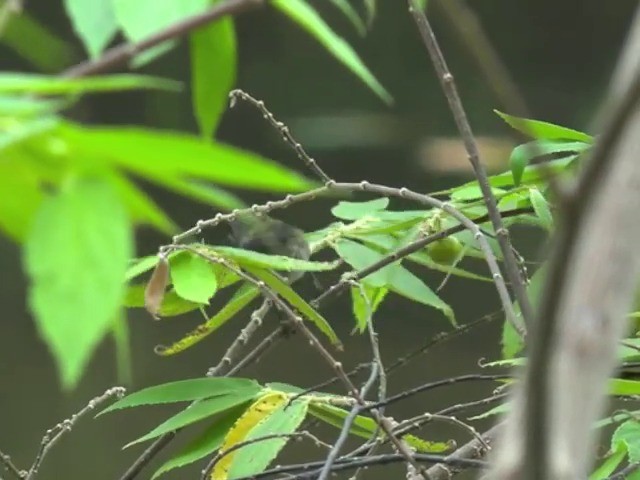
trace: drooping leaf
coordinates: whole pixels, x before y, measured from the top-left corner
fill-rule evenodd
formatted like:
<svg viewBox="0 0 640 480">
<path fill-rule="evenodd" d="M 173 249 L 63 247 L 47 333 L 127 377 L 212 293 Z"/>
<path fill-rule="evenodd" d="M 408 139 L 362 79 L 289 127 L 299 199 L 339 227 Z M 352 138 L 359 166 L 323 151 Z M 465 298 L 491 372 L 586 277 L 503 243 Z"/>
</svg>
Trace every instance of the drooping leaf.
<svg viewBox="0 0 640 480">
<path fill-rule="evenodd" d="M 342 428 L 348 412 L 342 409 L 326 403 L 314 402 L 310 404 L 309 413 L 327 423 L 338 428 Z M 454 444 L 450 442 L 433 442 L 424 440 L 411 434 L 402 435 L 402 439 L 419 452 L 430 453 L 441 453 L 451 449 Z M 380 431 L 374 419 L 363 415 L 358 415 L 355 419 L 350 433 L 368 439 L 372 438 L 376 434 L 380 435 Z"/>
<path fill-rule="evenodd" d="M 281 392 L 265 391 L 243 414 L 228 432 L 220 451 L 224 452 L 232 447 L 245 440 L 252 430 L 255 427 L 267 418 L 276 410 L 280 407 L 287 404 L 288 400 L 288 396 Z M 235 458 L 239 451 L 237 450 L 224 455 L 214 467 L 210 477 L 213 480 L 227 480 L 229 477 L 229 470 Z"/>
<path fill-rule="evenodd" d="M 228 431 L 234 424 L 246 409 L 244 405 L 229 409 L 225 412 L 200 434 L 187 444 L 175 455 L 161 466 L 152 476 L 152 480 L 169 471 L 192 463 L 211 454 L 221 446 Z"/>
<path fill-rule="evenodd" d="M 91 58 L 97 58 L 108 44 L 118 30 L 118 26 L 116 20 L 111 0 L 65 0 L 65 9 L 71 20 L 74 29 L 82 41 Z"/>
<path fill-rule="evenodd" d="M 335 33 L 312 7 L 303 0 L 272 0 L 271 4 L 281 11 L 320 42 L 333 56 L 347 67 L 367 85 L 381 99 L 388 104 L 393 103 L 393 98 L 369 70 L 349 44 Z"/>
<path fill-rule="evenodd" d="M 53 352 L 63 384 L 68 389 L 76 384 L 93 351 L 116 317 L 124 291 L 123 279 L 133 250 L 131 228 L 124 208 L 109 184 L 97 178 L 80 178 L 67 185 L 58 193 L 43 200 L 36 214 L 25 248 L 25 265 L 30 278 L 29 305 L 35 316 L 39 331 Z"/>
<path fill-rule="evenodd" d="M 330 0 L 333 5 L 340 10 L 343 15 L 349 20 L 359 34 L 362 36 L 366 35 L 367 28 L 365 23 L 356 10 L 351 4 L 348 0 Z"/>
<path fill-rule="evenodd" d="M 99 415 L 120 409 L 151 405 L 192 401 L 228 395 L 234 395 L 239 392 L 244 394 L 248 391 L 258 392 L 261 388 L 259 384 L 253 380 L 241 378 L 225 377 L 211 377 L 209 378 L 197 378 L 172 382 L 143 389 L 126 396 L 103 410 Z"/>
<path fill-rule="evenodd" d="M 237 62 L 236 45 L 236 39 L 233 20 L 229 18 L 224 18 L 193 32 L 190 37 L 192 100 L 194 112 L 202 135 L 206 138 L 210 137 L 215 131 L 228 102 L 228 96 L 235 83 Z"/>
<path fill-rule="evenodd" d="M 523 173 L 525 169 L 533 159 L 543 156 L 550 155 L 556 155 L 569 156 L 586 151 L 592 145 L 582 142 L 572 142 L 545 140 L 539 140 L 523 144 L 518 146 L 511 151 L 509 162 L 515 186 L 521 183 Z"/>
<path fill-rule="evenodd" d="M 536 214 L 540 220 L 542 224 L 547 231 L 552 231 L 553 227 L 553 219 L 549 205 L 547 201 L 540 191 L 536 188 L 529 189 L 530 200 L 533 208 Z"/>
<path fill-rule="evenodd" d="M 357 220 L 371 213 L 380 211 L 386 209 L 389 203 L 389 199 L 386 196 L 381 198 L 364 202 L 355 202 L 341 201 L 336 206 L 331 209 L 333 215 L 338 218 L 348 220 Z"/>
<path fill-rule="evenodd" d="M 216 276 L 210 262 L 204 258 L 194 253 L 186 251 L 184 255 L 179 255 L 173 258 L 171 262 L 171 277 L 174 289 L 179 296 L 185 299 L 196 303 L 207 304 L 209 300 L 216 292 L 218 285 Z"/>
<path fill-rule="evenodd" d="M 372 287 L 366 284 L 362 284 L 360 288 L 354 286 L 351 287 L 352 307 L 356 322 L 357 329 L 362 333 L 367 329 L 369 315 L 373 315 L 388 293 L 387 287 Z M 362 298 L 364 294 L 367 298 Z"/>
<path fill-rule="evenodd" d="M 315 325 L 330 341 L 335 346 L 340 349 L 342 348 L 341 342 L 333 329 L 327 320 L 301 297 L 284 281 L 278 276 L 270 271 L 251 266 L 245 265 L 245 269 L 254 276 L 265 283 L 292 306 Z"/>
<path fill-rule="evenodd" d="M 238 264 L 285 271 L 327 271 L 337 268 L 336 262 L 324 262 L 304 260 L 278 255 L 270 255 L 243 249 L 232 247 L 223 246 L 193 245 L 199 251 L 229 259 Z"/>
<path fill-rule="evenodd" d="M 202 304 L 189 301 L 182 298 L 172 288 L 165 292 L 158 310 L 156 314 L 159 317 L 170 317 L 179 315 L 196 310 L 202 307 Z M 127 287 L 123 302 L 123 306 L 129 308 L 140 308 L 145 306 L 144 296 L 146 284 L 135 284 Z"/>
<path fill-rule="evenodd" d="M 156 77 L 128 74 L 119 74 L 78 78 L 68 78 L 56 76 L 10 72 L 2 72 L 0 76 L 0 94 L 15 94 L 19 93 L 30 94 L 53 95 L 80 94 L 98 92 L 106 92 L 136 89 L 154 89 L 178 91 L 181 87 L 179 82 Z"/>
<path fill-rule="evenodd" d="M 284 168 L 272 161 L 249 152 L 219 143 L 206 142 L 195 136 L 165 131 L 129 128 L 85 128 L 67 123 L 61 130 L 62 137 L 72 145 L 77 155 L 113 163 L 155 183 L 163 184 L 164 179 L 168 178 L 205 180 L 236 187 L 259 189 L 275 191 L 303 191 L 314 185 L 300 175 Z"/>
<path fill-rule="evenodd" d="M 305 398 L 281 405 L 274 411 L 255 426 L 246 437 L 245 441 L 257 440 L 256 442 L 245 446 L 238 450 L 235 454 L 227 475 L 228 480 L 246 477 L 259 473 L 265 470 L 290 439 L 286 437 L 275 438 L 263 441 L 257 441 L 262 437 L 269 435 L 286 435 L 295 432 L 305 418 L 307 413 L 309 402 Z"/>
<path fill-rule="evenodd" d="M 455 324 L 455 317 L 450 307 L 443 301 L 421 280 L 397 262 L 395 262 L 363 278 L 364 283 L 373 287 L 386 287 L 390 290 L 407 298 L 441 310 L 450 321 Z M 361 270 L 383 259 L 385 255 L 362 244 L 350 240 L 342 239 L 333 246 L 337 253 L 348 263 L 357 270 Z"/>
<path fill-rule="evenodd" d="M 258 394 L 255 388 L 246 388 L 237 390 L 231 393 L 197 401 L 180 412 L 167 420 L 145 435 L 127 444 L 124 448 L 152 439 L 192 424 L 250 401 Z"/>
<path fill-rule="evenodd" d="M 246 284 L 240 288 L 223 308 L 206 322 L 200 325 L 179 340 L 167 347 L 163 347 L 155 350 L 158 354 L 164 356 L 173 355 L 189 348 L 199 342 L 222 326 L 230 319 L 246 307 L 259 295 L 259 291 L 256 287 Z"/>
<path fill-rule="evenodd" d="M 564 140 L 590 143 L 593 142 L 593 137 L 585 133 L 550 123 L 541 121 L 515 117 L 501 112 L 495 109 L 494 112 L 513 128 L 525 134 L 534 138 L 546 140 Z"/>
</svg>

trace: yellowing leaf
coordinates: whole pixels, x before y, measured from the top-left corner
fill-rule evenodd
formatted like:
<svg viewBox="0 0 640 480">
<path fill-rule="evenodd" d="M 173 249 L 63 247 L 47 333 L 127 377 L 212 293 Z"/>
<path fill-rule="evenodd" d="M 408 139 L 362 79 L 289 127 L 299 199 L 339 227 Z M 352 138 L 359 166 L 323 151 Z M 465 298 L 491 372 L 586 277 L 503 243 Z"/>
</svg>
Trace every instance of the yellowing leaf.
<svg viewBox="0 0 640 480">
<path fill-rule="evenodd" d="M 255 427 L 277 409 L 288 401 L 288 396 L 281 392 L 277 392 L 269 391 L 252 404 L 238 420 L 227 434 L 221 449 L 221 454 L 235 445 L 244 441 L 254 427 Z M 215 466 L 211 474 L 211 480 L 227 480 L 229 468 L 237 451 L 233 451 L 227 455 L 223 456 Z"/>
</svg>

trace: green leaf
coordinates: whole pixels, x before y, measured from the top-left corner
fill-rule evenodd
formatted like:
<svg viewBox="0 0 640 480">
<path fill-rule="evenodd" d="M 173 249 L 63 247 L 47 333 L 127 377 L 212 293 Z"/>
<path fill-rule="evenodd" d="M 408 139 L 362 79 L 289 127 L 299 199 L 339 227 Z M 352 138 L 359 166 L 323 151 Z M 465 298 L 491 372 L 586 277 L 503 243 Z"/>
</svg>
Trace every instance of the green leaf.
<svg viewBox="0 0 640 480">
<path fill-rule="evenodd" d="M 453 190 L 450 196 L 452 201 L 468 201 L 475 200 L 483 198 L 482 192 L 479 185 L 464 185 L 461 187 L 453 189 Z M 494 195 L 497 197 L 499 197 L 507 192 L 502 189 L 492 187 L 491 189 Z"/>
<path fill-rule="evenodd" d="M 160 31 L 186 17 L 203 12 L 210 4 L 210 0 L 188 0 L 174 1 L 138 0 L 134 1 L 126 0 L 112 0 L 115 15 L 126 37 L 130 40 L 136 42 Z M 168 51 L 176 42 L 170 41 L 162 44 L 158 47 L 138 55 L 135 62 L 137 66 L 147 62 Z"/>
<path fill-rule="evenodd" d="M 622 447 L 617 450 L 608 456 L 606 458 L 602 464 L 589 476 L 589 480 L 604 480 L 608 478 L 616 469 L 623 461 L 627 454 L 626 448 Z"/>
<path fill-rule="evenodd" d="M 496 406 L 487 411 L 469 418 L 470 421 L 473 421 L 488 418 L 492 416 L 498 415 L 502 415 L 510 410 L 510 403 L 503 403 Z"/>
<path fill-rule="evenodd" d="M 154 89 L 178 91 L 181 89 L 181 84 L 175 81 L 154 77 L 140 75 L 124 74 L 78 78 L 67 78 L 56 76 L 49 76 L 38 74 L 32 74 L 9 72 L 2 72 L 0 76 L 0 94 L 18 94 L 16 93 L 49 95 L 78 94 L 97 92 L 106 92 L 137 89 Z"/>
<path fill-rule="evenodd" d="M 169 471 L 192 463 L 210 454 L 219 448 L 222 444 L 227 433 L 246 409 L 245 404 L 228 410 L 217 419 L 199 435 L 187 444 L 175 455 L 161 466 L 152 476 L 152 480 Z"/>
<path fill-rule="evenodd" d="M 76 60 L 73 46 L 53 33 L 45 23 L 49 19 L 42 22 L 38 21 L 27 11 L 32 9 L 24 9 L 17 15 L 11 15 L 4 27 L 0 41 L 12 49 L 25 60 L 35 67 L 39 71 L 58 73 L 65 67 Z"/>
<path fill-rule="evenodd" d="M 178 229 L 175 224 L 146 193 L 139 188 L 125 176 L 114 171 L 112 174 L 105 177 L 112 183 L 134 222 L 153 226 L 161 232 L 170 235 L 175 233 Z"/>
<path fill-rule="evenodd" d="M 280 437 L 248 444 L 237 451 L 234 456 L 228 472 L 228 480 L 239 478 L 249 477 L 265 470 L 291 438 L 285 437 Z M 246 441 L 257 440 L 267 435 L 286 435 L 296 431 L 306 416 L 309 404 L 309 400 L 303 399 L 288 403 L 280 407 L 256 425 L 250 432 L 244 440 Z"/>
<path fill-rule="evenodd" d="M 440 310 L 455 327 L 457 324 L 454 313 L 450 306 L 440 299 L 435 292 L 424 283 L 424 282 L 402 266 L 398 265 L 393 271 L 388 287 L 392 291 L 405 297 L 423 304 Z"/>
<path fill-rule="evenodd" d="M 534 210 L 534 211 L 540 220 L 542 224 L 547 231 L 551 231 L 553 227 L 553 219 L 549 205 L 547 201 L 540 191 L 536 188 L 531 188 L 529 191 L 529 197 Z"/>
<path fill-rule="evenodd" d="M 270 255 L 238 248 L 222 246 L 213 246 L 196 244 L 192 246 L 206 254 L 229 259 L 240 265 L 247 265 L 256 267 L 287 271 L 327 271 L 335 269 L 337 266 L 335 262 L 324 262 L 304 260 L 278 255 Z"/>
<path fill-rule="evenodd" d="M 333 5 L 340 10 L 343 15 L 349 20 L 356 30 L 362 37 L 366 35 L 367 28 L 363 20 L 358 13 L 354 7 L 350 4 L 348 0 L 330 0 Z"/>
<path fill-rule="evenodd" d="M 385 287 L 394 292 L 410 299 L 441 310 L 450 321 L 455 325 L 455 317 L 451 308 L 444 302 L 425 284 L 421 280 L 399 264 L 395 262 L 362 279 L 364 283 L 373 287 Z M 356 270 L 361 270 L 382 259 L 385 255 L 359 243 L 350 240 L 342 239 L 333 246 L 337 253 Z"/>
<path fill-rule="evenodd" d="M 23 241 L 28 233 L 32 222 L 43 196 L 37 175 L 21 155 L 13 155 L 1 159 L 0 164 L 0 211 L 0 229 L 12 239 L 18 242 Z"/>
<path fill-rule="evenodd" d="M 117 378 L 119 382 L 128 385 L 133 383 L 131 352 L 130 331 L 126 316 L 121 312 L 115 320 L 112 330 L 112 334 L 115 345 L 116 355 Z"/>
<path fill-rule="evenodd" d="M 360 288 L 356 287 L 351 287 L 352 306 L 354 315 L 356 319 L 356 326 L 360 333 L 364 332 L 368 326 L 368 319 L 369 315 L 373 315 L 388 293 L 388 289 L 384 287 L 372 287 L 366 284 L 362 284 Z M 364 294 L 367 298 L 362 298 Z"/>
<path fill-rule="evenodd" d="M 259 390 L 252 388 L 245 388 L 247 389 L 237 390 L 232 393 L 198 401 L 167 420 L 145 435 L 127 444 L 124 448 L 149 440 L 184 427 L 234 407 L 248 402 L 254 398 Z"/>
<path fill-rule="evenodd" d="M 342 344 L 331 326 L 325 318 L 314 309 L 285 282 L 278 276 L 270 271 L 251 266 L 245 265 L 244 269 L 262 281 L 308 319 L 330 340 L 332 344 L 338 348 L 342 348 Z"/>
<path fill-rule="evenodd" d="M 609 394 L 612 395 L 625 396 L 629 396 L 640 395 L 640 381 L 614 378 L 609 380 Z"/>
<path fill-rule="evenodd" d="M 557 141 L 539 140 L 517 146 L 511 153 L 509 161 L 514 183 L 516 186 L 520 184 L 524 170 L 533 159 L 548 155 L 557 155 L 561 154 L 566 157 L 569 154 L 581 153 L 590 148 L 590 144 L 582 142 L 571 142 Z"/>
<path fill-rule="evenodd" d="M 66 11 L 70 18 L 75 31 L 81 39 L 91 58 L 94 59 L 98 57 L 114 36 L 118 29 L 112 3 L 112 0 L 65 0 L 64 2 Z"/>
<path fill-rule="evenodd" d="M 309 413 L 321 420 L 329 424 L 338 428 L 342 428 L 348 412 L 340 408 L 325 403 L 315 402 L 310 404 Z M 452 443 L 436 442 L 426 441 L 413 435 L 408 434 L 401 437 L 406 443 L 420 452 L 429 453 L 441 453 L 451 449 Z M 380 435 L 381 433 L 376 422 L 372 418 L 361 415 L 357 415 L 349 432 L 363 438 L 370 439 L 375 435 Z"/>
<path fill-rule="evenodd" d="M 505 359 L 511 359 L 521 352 L 524 347 L 524 344 L 522 339 L 515 330 L 509 321 L 505 318 L 503 325 L 502 342 L 502 357 Z M 544 264 L 531 276 L 529 284 L 527 287 L 527 295 L 530 301 L 535 308 L 538 303 L 543 290 L 546 277 L 546 264 Z M 514 302 L 514 310 L 517 315 L 521 313 L 518 305 Z"/>
<path fill-rule="evenodd" d="M 65 186 L 59 193 L 44 200 L 37 212 L 25 248 L 25 265 L 30 278 L 29 305 L 35 316 L 39 331 L 53 352 L 64 387 L 69 388 L 76 384 L 93 351 L 116 317 L 124 291 L 123 279 L 133 250 L 131 226 L 120 200 L 107 182 L 92 178 L 80 178 Z"/>
<path fill-rule="evenodd" d="M 636 420 L 628 420 L 620 425 L 613 434 L 611 442 L 611 447 L 613 451 L 617 451 L 621 447 L 627 451 L 629 460 L 632 463 L 640 461 L 640 423 Z"/>
<path fill-rule="evenodd" d="M 236 44 L 236 38 L 233 21 L 230 17 L 219 20 L 193 32 L 190 37 L 192 100 L 194 112 L 202 135 L 206 138 L 211 137 L 217 127 L 228 102 L 228 94 L 235 84 L 237 63 Z"/>
<path fill-rule="evenodd" d="M 271 4 L 280 10 L 319 41 L 333 56 L 347 67 L 387 104 L 393 103 L 393 98 L 372 74 L 349 44 L 332 30 L 312 7 L 303 0 L 272 0 Z"/>
<path fill-rule="evenodd" d="M 0 97 L 0 116 L 15 117 L 22 119 L 27 118 L 42 117 L 59 111 L 71 105 L 73 102 L 68 99 L 47 99 L 26 97 L 22 96 L 5 95 Z"/>
<path fill-rule="evenodd" d="M 153 269 L 157 264 L 159 259 L 158 255 L 151 255 L 135 259 L 133 259 L 130 263 L 124 277 L 125 281 L 129 281 L 146 272 Z"/>
<path fill-rule="evenodd" d="M 171 277 L 174 288 L 177 294 L 184 299 L 197 303 L 208 304 L 211 297 L 215 294 L 218 285 L 216 276 L 209 261 L 196 254 L 189 252 L 185 252 L 185 254 L 174 257 L 170 263 L 171 267 Z"/>
<path fill-rule="evenodd" d="M 514 129 L 526 135 L 537 139 L 554 140 L 565 140 L 592 143 L 593 137 L 583 132 L 578 131 L 546 122 L 516 117 L 495 110 L 493 111 Z"/>
<path fill-rule="evenodd" d="M 261 156 L 220 143 L 206 142 L 196 136 L 158 130 L 127 128 L 85 128 L 67 123 L 61 130 L 62 136 L 72 145 L 76 154 L 89 158 L 113 163 L 153 182 L 163 185 L 163 179 L 183 179 L 196 178 L 236 187 L 288 192 L 307 190 L 315 185 L 299 175 Z"/>
<path fill-rule="evenodd" d="M 100 415 L 116 410 L 141 406 L 201 400 L 212 397 L 235 395 L 239 392 L 244 394 L 248 391 L 256 393 L 261 389 L 260 385 L 253 380 L 241 378 L 223 377 L 214 377 L 210 378 L 200 378 L 176 381 L 143 389 L 127 396 L 114 403 L 102 411 Z"/>
<path fill-rule="evenodd" d="M 348 220 L 357 220 L 372 213 L 387 209 L 389 202 L 389 198 L 383 197 L 381 198 L 364 202 L 355 202 L 341 201 L 336 206 L 331 209 L 332 214 L 337 218 Z"/>
<path fill-rule="evenodd" d="M 259 295 L 259 290 L 255 287 L 249 284 L 245 284 L 237 290 L 227 304 L 216 314 L 203 324 L 199 325 L 198 327 L 170 346 L 157 349 L 158 354 L 164 356 L 173 355 L 189 348 L 199 342 L 222 326 L 230 319 L 245 308 L 253 300 Z M 163 313 L 161 308 L 160 314 Z"/>
</svg>

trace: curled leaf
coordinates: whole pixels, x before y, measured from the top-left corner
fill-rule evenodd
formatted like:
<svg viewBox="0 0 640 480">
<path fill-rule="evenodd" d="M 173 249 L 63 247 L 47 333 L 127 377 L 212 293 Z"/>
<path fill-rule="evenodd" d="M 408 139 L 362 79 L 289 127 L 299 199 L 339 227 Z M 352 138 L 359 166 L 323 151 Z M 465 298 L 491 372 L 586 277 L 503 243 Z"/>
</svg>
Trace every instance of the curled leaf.
<svg viewBox="0 0 640 480">
<path fill-rule="evenodd" d="M 165 291 L 169 278 L 169 263 L 166 257 L 162 255 L 159 255 L 159 259 L 145 290 L 145 308 L 154 318 L 158 319 L 158 313 L 164 297 Z"/>
</svg>

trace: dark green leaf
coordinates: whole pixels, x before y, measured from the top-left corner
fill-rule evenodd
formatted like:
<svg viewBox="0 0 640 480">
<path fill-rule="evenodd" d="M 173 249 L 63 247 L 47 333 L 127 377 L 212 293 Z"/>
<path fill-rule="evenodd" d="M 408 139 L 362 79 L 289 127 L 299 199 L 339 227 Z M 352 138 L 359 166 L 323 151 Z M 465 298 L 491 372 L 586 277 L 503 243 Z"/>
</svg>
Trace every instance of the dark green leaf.
<svg viewBox="0 0 640 480">
<path fill-rule="evenodd" d="M 0 94 L 14 94 L 18 93 L 52 95 L 89 93 L 94 92 L 106 92 L 136 89 L 156 89 L 177 91 L 181 89 L 180 83 L 176 81 L 147 76 L 127 74 L 121 74 L 105 76 L 96 76 L 81 78 L 67 78 L 56 76 L 49 76 L 38 74 L 32 74 L 8 72 L 2 72 L 0 76 Z"/>
<path fill-rule="evenodd" d="M 93 351 L 116 317 L 124 291 L 123 280 L 133 248 L 131 227 L 124 208 L 109 184 L 97 179 L 82 178 L 73 181 L 57 194 L 44 200 L 36 214 L 25 248 L 25 264 L 31 281 L 29 304 L 36 317 L 36 321 L 41 334 L 54 354 L 63 384 L 67 388 L 74 386 L 78 380 Z"/>
<path fill-rule="evenodd" d="M 314 309 L 285 282 L 278 276 L 270 271 L 247 265 L 244 268 L 255 277 L 262 281 L 308 319 L 338 348 L 342 348 L 342 344 L 331 326 L 325 318 Z"/>
<path fill-rule="evenodd" d="M 331 209 L 333 215 L 338 218 L 348 220 L 357 220 L 369 214 L 386 209 L 389 203 L 389 199 L 385 197 L 365 202 L 355 202 L 341 201 L 336 206 Z"/>
<path fill-rule="evenodd" d="M 391 96 L 372 74 L 349 44 L 332 30 L 312 7 L 303 0 L 272 0 L 272 4 L 319 41 L 333 56 L 347 67 L 387 104 L 391 104 L 393 100 Z"/>
<path fill-rule="evenodd" d="M 65 0 L 65 9 L 71 20 L 74 29 L 83 42 L 91 58 L 97 58 L 108 44 L 118 30 L 118 26 L 116 20 L 111 0 Z"/>
<path fill-rule="evenodd" d="M 149 440 L 184 427 L 249 401 L 255 397 L 258 392 L 253 388 L 248 388 L 241 390 L 237 390 L 232 393 L 198 401 L 164 422 L 147 434 L 126 445 L 124 448 Z"/>
<path fill-rule="evenodd" d="M 288 437 L 280 437 L 249 444 L 239 449 L 235 454 L 229 469 L 228 476 L 229 480 L 246 477 L 263 472 L 287 443 L 289 439 Z M 253 428 L 244 440 L 246 441 L 257 440 L 267 435 L 286 435 L 296 431 L 306 416 L 309 403 L 305 398 L 283 405 L 261 421 Z"/>
<path fill-rule="evenodd" d="M 364 22 L 356 10 L 349 2 L 349 0 L 330 0 L 342 13 L 352 24 L 358 33 L 362 36 L 366 35 L 367 28 Z"/>
<path fill-rule="evenodd" d="M 160 467 L 152 476 L 152 480 L 169 471 L 192 463 L 212 453 L 221 446 L 227 433 L 246 409 L 246 405 L 242 405 L 228 410 L 216 420 L 199 435 L 187 444 L 174 456 Z"/>
<path fill-rule="evenodd" d="M 209 261 L 199 255 L 186 251 L 184 255 L 179 255 L 173 258 L 170 263 L 171 267 L 171 277 L 174 288 L 177 294 L 184 299 L 197 303 L 208 304 L 209 300 L 215 293 L 217 289 L 217 279 Z"/>
<path fill-rule="evenodd" d="M 539 139 L 552 140 L 567 140 L 590 143 L 593 143 L 593 137 L 585 133 L 568 128 L 541 121 L 515 117 L 495 110 L 493 111 L 513 128 L 528 136 Z"/>
<path fill-rule="evenodd" d="M 233 396 L 239 393 L 243 395 L 249 392 L 257 393 L 261 388 L 259 384 L 253 380 L 241 378 L 223 377 L 215 378 L 200 378 L 176 381 L 143 389 L 129 395 L 106 408 L 99 415 L 116 410 L 133 407 L 200 400 L 209 398 L 229 395 Z"/>
<path fill-rule="evenodd" d="M 234 85 L 236 76 L 236 39 L 233 21 L 231 18 L 225 18 L 193 32 L 190 37 L 192 97 L 193 108 L 201 133 L 205 138 L 209 138 L 215 131 L 228 102 L 228 94 Z"/>
</svg>

